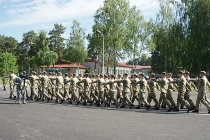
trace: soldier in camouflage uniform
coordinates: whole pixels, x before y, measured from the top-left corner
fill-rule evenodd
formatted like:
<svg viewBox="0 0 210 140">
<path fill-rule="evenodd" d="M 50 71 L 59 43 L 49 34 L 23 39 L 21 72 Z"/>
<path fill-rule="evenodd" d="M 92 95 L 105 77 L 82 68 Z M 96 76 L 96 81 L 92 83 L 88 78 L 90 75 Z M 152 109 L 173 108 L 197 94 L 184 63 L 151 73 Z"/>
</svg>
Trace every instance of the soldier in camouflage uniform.
<svg viewBox="0 0 210 140">
<path fill-rule="evenodd" d="M 39 78 L 35 75 L 35 72 L 31 72 L 30 80 L 31 86 L 31 99 L 34 100 L 36 96 L 36 98 L 38 98 L 38 94 L 37 96 L 36 91 L 38 86 L 38 82 Z"/>
<path fill-rule="evenodd" d="M 84 90 L 84 85 L 85 84 L 81 83 L 77 85 L 77 87 L 79 90 L 79 96 L 78 98 L 81 102 L 82 100 L 82 98 Z M 79 74 L 79 76 L 78 80 L 81 81 L 83 80 L 83 78 L 82 74 Z"/>
<path fill-rule="evenodd" d="M 17 96 L 18 104 L 20 104 L 21 100 L 20 95 L 22 95 L 22 100 L 23 102 L 21 103 L 26 104 L 25 99 L 25 92 L 22 91 L 24 86 L 23 84 L 24 84 L 22 79 L 19 77 L 15 77 L 14 81 L 13 79 L 13 84 L 16 85 Z"/>
<path fill-rule="evenodd" d="M 121 74 L 118 74 L 118 79 L 116 80 L 117 82 L 117 94 L 116 98 L 119 102 L 120 104 L 122 102 L 123 98 L 122 94 L 123 88 L 123 83 L 121 81 Z"/>
<path fill-rule="evenodd" d="M 17 76 L 14 74 L 14 70 L 12 70 L 10 75 L 9 76 L 10 90 L 11 91 L 10 94 L 9 98 L 13 99 L 12 98 L 13 95 L 15 99 L 16 97 L 14 93 L 14 86 L 15 88 L 14 80 Z"/>
<path fill-rule="evenodd" d="M 139 84 L 140 84 L 139 92 L 138 101 L 138 107 L 135 109 L 140 109 L 141 105 L 141 102 L 145 103 L 145 105 L 147 109 L 147 110 L 151 108 L 151 107 L 147 101 L 146 102 L 145 95 L 147 87 L 147 82 L 145 78 L 145 74 L 143 73 L 140 74 L 141 79 L 136 83 Z"/>
<path fill-rule="evenodd" d="M 139 81 L 138 75 L 136 74 L 134 74 L 133 77 L 133 79 L 131 79 L 131 82 L 135 84 L 132 84 L 132 98 L 131 101 L 133 105 L 136 98 L 137 101 L 138 99 L 138 95 L 139 87 L 136 83 L 140 82 Z"/>
<path fill-rule="evenodd" d="M 38 86 L 38 95 L 40 99 L 42 95 L 42 81 L 41 80 L 42 76 L 42 72 L 39 72 L 39 76 L 37 77 L 39 77 Z"/>
<path fill-rule="evenodd" d="M 105 84 L 107 85 L 104 85 L 104 98 L 108 103 L 109 99 L 109 91 L 110 89 L 109 84 Z M 105 83 L 108 83 L 109 82 L 108 78 L 106 74 L 104 74 L 104 79 Z"/>
<path fill-rule="evenodd" d="M 56 77 L 54 71 L 52 74 L 52 78 L 51 76 L 50 78 L 52 85 L 52 91 L 51 100 L 53 100 L 53 99 L 56 95 Z"/>
<path fill-rule="evenodd" d="M 175 83 L 169 83 L 174 81 L 173 80 L 171 77 L 172 77 L 172 73 L 168 73 L 167 76 L 167 78 L 169 82 L 168 90 L 167 91 L 166 96 L 169 101 L 172 105 L 174 109 L 177 107 L 174 100 L 172 96 L 172 92 L 176 90 L 175 86 L 178 86 L 176 85 L 174 86 Z"/>
<path fill-rule="evenodd" d="M 104 75 L 100 74 L 100 78 L 99 79 L 94 81 L 93 83 L 92 81 L 92 84 L 95 83 L 97 84 L 97 88 L 99 93 L 98 98 L 98 102 L 97 106 L 100 106 L 102 102 L 106 104 L 104 105 L 107 106 L 107 102 L 104 98 L 103 93 L 104 95 L 104 85 L 103 85 L 105 82 L 103 78 L 103 76 Z"/>
<path fill-rule="evenodd" d="M 186 86 L 187 82 L 185 77 L 183 75 L 183 71 L 179 71 L 178 74 L 180 78 L 169 83 L 174 83 L 174 82 L 178 84 L 178 91 L 177 104 L 177 108 L 173 110 L 175 111 L 179 111 L 181 104 L 185 105 L 188 109 L 187 113 L 188 112 L 192 110 L 192 106 L 191 108 L 190 106 L 184 98 L 184 95 L 186 91 Z"/>
<path fill-rule="evenodd" d="M 51 80 L 52 76 L 52 72 L 49 72 L 48 79 L 49 83 L 48 81 L 48 96 L 49 94 L 52 98 L 52 81 Z"/>
<path fill-rule="evenodd" d="M 129 97 L 130 91 L 131 93 L 130 87 L 131 89 L 131 82 L 128 77 L 128 75 L 126 72 L 123 76 L 123 80 L 120 80 L 117 82 L 121 81 L 119 82 L 123 83 L 123 100 L 121 108 L 125 108 L 126 103 L 127 103 L 131 106 L 129 107 L 132 108 L 134 106 L 130 100 Z"/>
<path fill-rule="evenodd" d="M 42 93 L 41 96 L 42 94 L 41 98 L 40 98 L 37 100 L 42 99 L 42 101 L 45 101 L 45 98 L 47 98 L 49 102 L 50 96 L 48 94 L 48 86 L 50 81 L 49 80 L 48 76 L 46 74 L 46 70 L 45 72 L 44 70 L 43 75 L 40 80 L 41 82 L 42 89 Z"/>
<path fill-rule="evenodd" d="M 147 98 L 147 102 L 150 104 L 152 100 L 155 102 L 155 108 L 158 107 L 158 101 L 156 97 L 156 89 L 158 89 L 160 91 L 159 85 L 153 80 L 151 79 L 154 79 L 155 75 L 156 74 L 152 73 L 150 75 L 150 80 L 148 81 L 148 85 L 150 89 L 150 91 Z"/>
<path fill-rule="evenodd" d="M 197 80 L 198 84 L 198 93 L 196 103 L 196 107 L 194 111 L 192 112 L 199 112 L 201 102 L 202 103 L 206 106 L 206 107 L 208 110 L 208 114 L 210 114 L 210 106 L 206 100 L 205 98 L 207 91 L 207 86 L 206 88 L 207 84 L 207 78 L 205 77 L 206 73 L 205 71 L 201 71 L 200 73 L 200 77 L 202 77 Z"/>
<path fill-rule="evenodd" d="M 194 83 L 190 81 L 189 73 L 187 70 L 184 74 L 184 78 L 185 77 L 187 82 L 186 85 L 186 91 L 184 95 L 184 99 L 189 102 L 190 106 L 194 109 L 195 109 L 195 105 L 190 97 L 190 93 L 192 90 L 193 87 L 196 91 L 197 90 L 196 86 L 193 84 Z M 183 103 L 181 107 L 182 109 L 183 107 Z"/>
<path fill-rule="evenodd" d="M 111 107 L 112 102 L 111 104 L 112 100 L 116 106 L 116 109 L 118 107 L 118 103 L 114 96 L 114 95 L 116 91 L 117 84 L 115 80 L 115 77 L 112 73 L 111 78 L 109 81 L 110 82 L 105 82 L 104 85 L 109 85 L 110 89 L 109 92 L 110 90 L 109 96 L 110 94 L 109 99 L 109 107 Z"/>
<path fill-rule="evenodd" d="M 62 73 L 60 72 L 58 72 L 58 74 L 56 78 L 56 102 L 58 103 L 61 98 L 61 103 L 63 103 L 64 99 L 62 95 L 63 95 L 62 91 L 64 87 L 64 82 L 63 84 L 64 80 L 63 81 Z"/>
<path fill-rule="evenodd" d="M 161 76 L 163 77 L 161 78 L 156 80 L 157 83 L 158 81 L 161 85 L 161 90 L 159 102 L 159 105 L 157 109 L 159 109 L 161 101 L 162 102 L 163 100 L 164 104 L 166 104 L 169 108 L 167 111 L 169 112 L 173 109 L 171 104 L 168 100 L 166 96 L 168 88 L 169 81 L 167 80 L 166 76 L 166 72 L 162 72 Z"/>
<path fill-rule="evenodd" d="M 71 105 L 74 99 L 77 103 L 77 105 L 81 103 L 80 102 L 77 96 L 76 96 L 77 82 L 78 82 L 80 81 L 76 78 L 76 74 L 74 73 L 72 78 L 71 78 L 69 82 L 70 82 L 71 88 L 71 95 L 72 95 L 70 100 L 69 101 L 69 102 Z"/>
<path fill-rule="evenodd" d="M 63 95 L 65 101 L 67 96 L 69 100 L 71 98 L 70 94 L 72 92 L 68 90 L 70 90 L 70 82 L 67 82 L 72 79 L 68 77 L 68 73 L 65 73 L 64 82 L 64 97 Z M 68 91 L 69 91 L 69 92 L 68 93 Z"/>
<path fill-rule="evenodd" d="M 85 74 L 85 78 L 78 82 L 79 83 L 77 84 L 84 83 L 84 92 L 82 98 L 84 102 L 83 101 L 83 105 L 86 105 L 88 101 L 89 103 L 90 101 L 90 105 L 92 105 L 93 101 L 90 99 L 88 95 L 89 95 L 90 87 L 91 80 L 88 76 L 90 75 L 87 73 Z"/>
<path fill-rule="evenodd" d="M 93 100 L 97 102 L 98 99 L 97 98 L 95 94 L 96 89 L 95 91 L 96 85 L 96 84 L 97 83 L 92 83 L 90 89 L 90 96 L 91 100 Z M 93 82 L 97 79 L 95 79 L 95 75 L 92 75 L 91 77 L 91 81 Z"/>
</svg>

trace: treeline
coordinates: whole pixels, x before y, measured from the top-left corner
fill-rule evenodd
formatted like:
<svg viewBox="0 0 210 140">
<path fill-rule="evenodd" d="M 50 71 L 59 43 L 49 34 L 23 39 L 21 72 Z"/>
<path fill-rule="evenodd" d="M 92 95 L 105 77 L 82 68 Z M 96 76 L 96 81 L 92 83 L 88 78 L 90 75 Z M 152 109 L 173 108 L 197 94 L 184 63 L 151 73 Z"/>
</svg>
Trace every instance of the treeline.
<svg viewBox="0 0 210 140">
<path fill-rule="evenodd" d="M 84 29 L 80 25 L 78 21 L 74 20 L 71 29 L 70 37 L 67 40 L 62 37 L 66 28 L 61 24 L 55 24 L 53 29 L 47 33 L 43 31 L 36 33 L 33 30 L 23 34 L 23 41 L 18 44 L 17 40 L 11 37 L 0 36 L 0 53 L 7 51 L 12 53 L 17 57 L 20 70 L 36 69 L 41 66 L 44 65 L 48 66 L 55 63 L 58 59 L 63 59 L 80 64 L 88 57 L 95 59 L 101 59 L 103 50 L 103 39 L 104 37 L 105 60 L 105 67 L 115 67 L 117 61 L 127 58 L 130 64 L 152 64 L 152 71 L 156 73 L 160 73 L 163 71 L 175 73 L 182 68 L 196 74 L 201 70 L 209 71 L 210 65 L 210 43 L 209 26 L 210 20 L 209 15 L 210 11 L 209 10 L 210 4 L 209 0 L 183 0 L 180 2 L 173 0 L 159 0 L 160 4 L 160 10 L 157 14 L 156 19 L 145 20 L 140 10 L 133 6 L 131 7 L 128 0 L 105 0 L 104 5 L 97 10 L 94 16 L 94 24 L 92 28 L 92 33 L 85 35 Z M 88 41 L 88 45 L 86 50 L 85 43 L 86 38 Z"/>
</svg>

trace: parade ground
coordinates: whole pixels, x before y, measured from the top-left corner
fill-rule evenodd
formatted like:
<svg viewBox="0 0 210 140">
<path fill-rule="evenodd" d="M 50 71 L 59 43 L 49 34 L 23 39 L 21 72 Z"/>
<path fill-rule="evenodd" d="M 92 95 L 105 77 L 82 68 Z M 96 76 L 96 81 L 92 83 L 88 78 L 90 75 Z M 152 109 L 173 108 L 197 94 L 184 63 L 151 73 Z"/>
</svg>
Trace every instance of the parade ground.
<svg viewBox="0 0 210 140">
<path fill-rule="evenodd" d="M 3 91 L 1 85 L 0 96 L 0 140 L 184 140 L 209 140 L 210 136 L 210 115 L 207 114 L 207 110 L 202 104 L 200 113 L 187 113 L 186 108 L 179 112 L 166 112 L 166 109 L 157 110 L 151 109 L 146 112 L 145 108 L 139 109 L 132 109 L 126 108 L 124 109 L 112 107 L 96 107 L 95 105 L 91 106 L 75 105 L 75 103 L 72 105 L 67 102 L 61 104 L 57 104 L 51 101 L 50 103 L 42 102 L 31 102 L 24 105 L 15 104 L 15 100 L 9 99 L 9 88 L 7 85 L 7 91 Z M 197 94 L 191 92 L 191 96 L 194 102 L 195 102 Z M 177 96 L 177 92 L 173 94 L 175 101 Z M 157 95 L 159 99 L 159 94 L 157 91 Z"/>
</svg>

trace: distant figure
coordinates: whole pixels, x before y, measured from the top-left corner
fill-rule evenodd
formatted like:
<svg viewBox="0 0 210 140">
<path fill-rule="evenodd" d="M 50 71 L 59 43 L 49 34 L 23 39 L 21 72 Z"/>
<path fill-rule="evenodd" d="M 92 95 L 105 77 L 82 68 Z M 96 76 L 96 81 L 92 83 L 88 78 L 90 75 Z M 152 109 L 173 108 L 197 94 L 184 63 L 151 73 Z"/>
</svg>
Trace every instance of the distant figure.
<svg viewBox="0 0 210 140">
<path fill-rule="evenodd" d="M 6 90 L 6 85 L 8 81 L 7 77 L 8 78 L 5 74 L 4 74 L 2 78 L 3 86 L 5 92 Z"/>
</svg>

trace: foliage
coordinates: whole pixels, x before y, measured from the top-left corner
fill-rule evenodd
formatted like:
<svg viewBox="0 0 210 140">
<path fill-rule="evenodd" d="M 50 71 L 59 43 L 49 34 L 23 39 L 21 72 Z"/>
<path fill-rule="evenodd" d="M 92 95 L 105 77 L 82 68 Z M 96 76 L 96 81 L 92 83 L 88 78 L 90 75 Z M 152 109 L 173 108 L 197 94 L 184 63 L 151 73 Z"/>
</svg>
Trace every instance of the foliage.
<svg viewBox="0 0 210 140">
<path fill-rule="evenodd" d="M 18 71 L 18 66 L 16 62 L 17 61 L 15 56 L 11 53 L 5 52 L 6 53 L 2 53 L 0 56 L 0 75 L 4 74 L 8 74 L 12 71 L 10 70 L 14 70 L 16 74 Z"/>
</svg>

